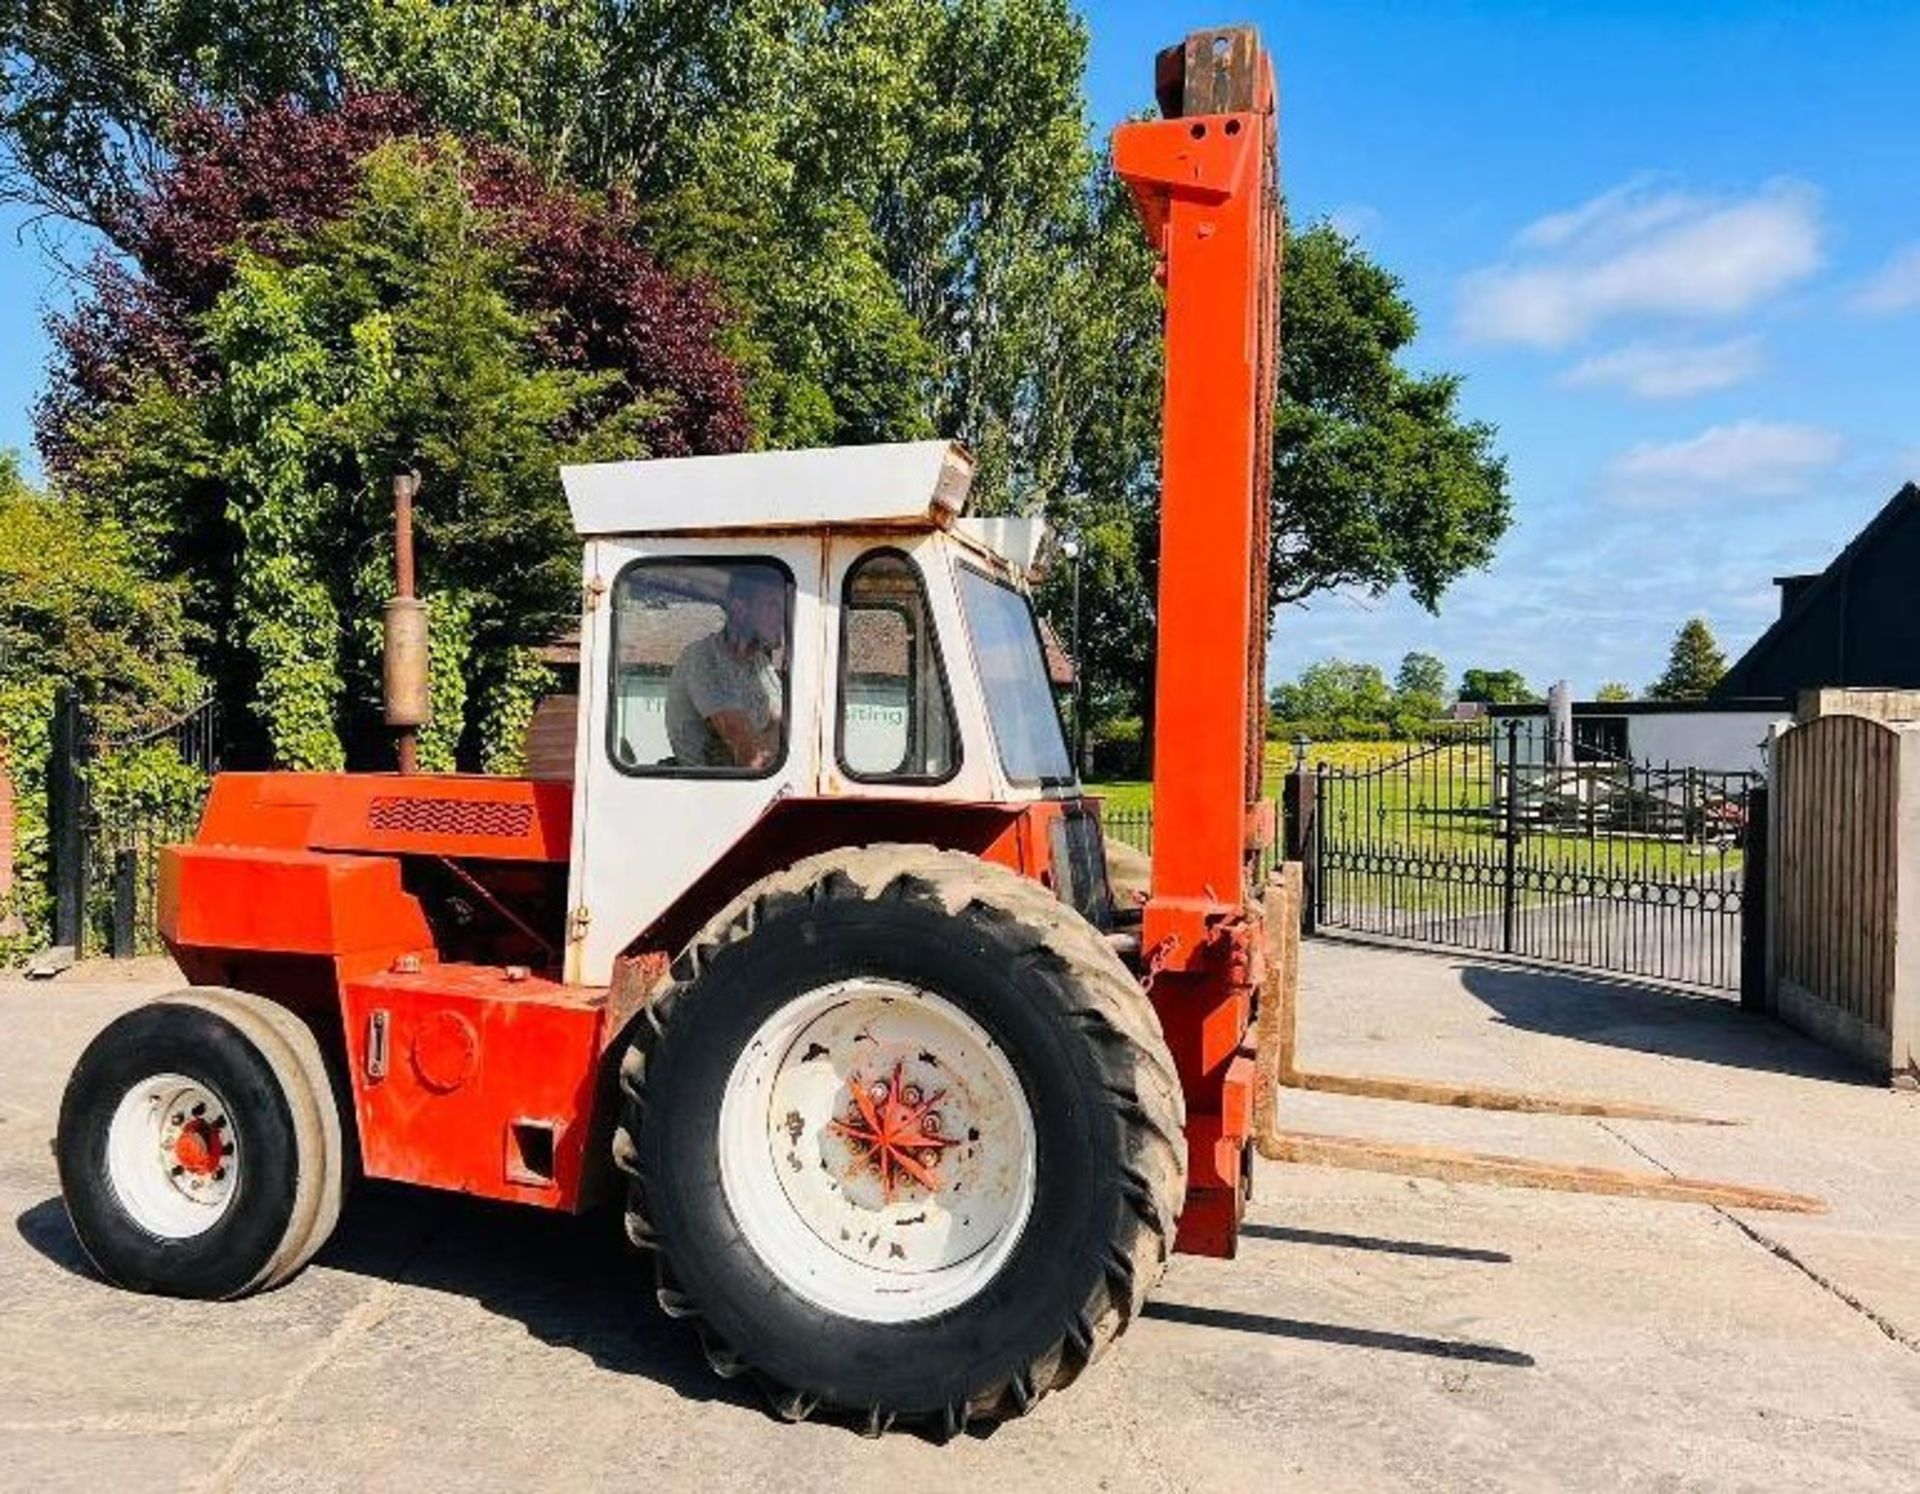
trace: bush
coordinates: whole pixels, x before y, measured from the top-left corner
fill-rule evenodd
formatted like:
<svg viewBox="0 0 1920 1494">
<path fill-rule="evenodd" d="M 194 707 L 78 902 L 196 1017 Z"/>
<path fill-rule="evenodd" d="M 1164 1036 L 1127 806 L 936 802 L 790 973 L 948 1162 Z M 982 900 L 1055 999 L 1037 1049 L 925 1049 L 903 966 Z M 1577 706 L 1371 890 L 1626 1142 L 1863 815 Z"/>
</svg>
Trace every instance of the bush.
<svg viewBox="0 0 1920 1494">
<path fill-rule="evenodd" d="M 1289 748 L 1297 738 L 1304 736 L 1313 744 L 1337 742 L 1382 742 L 1394 740 L 1403 735 L 1392 723 L 1346 716 L 1327 718 L 1288 719 L 1269 718 L 1265 735 L 1268 741 Z"/>
<path fill-rule="evenodd" d="M 46 771 L 51 742 L 51 726 L 56 685 L 52 678 L 43 676 L 15 682 L 0 681 L 0 762 L 11 777 L 15 798 L 15 834 L 12 888 L 0 899 L 0 967 L 21 961 L 50 941 L 52 911 Z"/>
<path fill-rule="evenodd" d="M 1088 732 L 1093 780 L 1098 782 L 1141 779 L 1147 777 L 1144 725 L 1140 717 L 1119 717 L 1091 724 Z"/>
</svg>

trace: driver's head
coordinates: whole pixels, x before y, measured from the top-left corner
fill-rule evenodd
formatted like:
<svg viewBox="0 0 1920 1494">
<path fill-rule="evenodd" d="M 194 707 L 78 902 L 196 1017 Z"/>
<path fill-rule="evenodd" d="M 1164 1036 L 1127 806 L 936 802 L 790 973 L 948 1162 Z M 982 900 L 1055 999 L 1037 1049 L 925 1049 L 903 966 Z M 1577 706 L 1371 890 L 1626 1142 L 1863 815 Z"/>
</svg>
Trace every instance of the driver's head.
<svg viewBox="0 0 1920 1494">
<path fill-rule="evenodd" d="M 726 611 L 729 629 L 740 641 L 771 650 L 782 641 L 785 617 L 785 587 L 777 572 L 763 566 L 746 566 L 735 570 L 729 580 Z"/>
</svg>

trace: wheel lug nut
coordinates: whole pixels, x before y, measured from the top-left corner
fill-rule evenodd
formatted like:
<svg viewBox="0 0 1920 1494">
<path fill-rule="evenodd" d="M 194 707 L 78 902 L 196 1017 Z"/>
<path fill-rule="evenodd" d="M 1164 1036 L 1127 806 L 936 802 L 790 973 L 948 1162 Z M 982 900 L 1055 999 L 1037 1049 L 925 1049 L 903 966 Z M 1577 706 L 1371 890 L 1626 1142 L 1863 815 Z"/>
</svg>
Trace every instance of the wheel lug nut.
<svg viewBox="0 0 1920 1494">
<path fill-rule="evenodd" d="M 902 1093 L 902 1100 L 910 1106 L 918 1105 L 922 1098 L 922 1092 L 918 1086 L 909 1084 L 904 1087 Z"/>
<path fill-rule="evenodd" d="M 920 1120 L 922 1132 L 927 1135 L 938 1135 L 940 1131 L 942 1122 L 938 1112 L 930 1112 Z"/>
<path fill-rule="evenodd" d="M 868 1087 L 868 1097 L 876 1103 L 885 1102 L 889 1097 L 889 1086 L 883 1082 L 876 1081 Z"/>
<path fill-rule="evenodd" d="M 170 1122 L 172 1126 L 178 1127 L 184 1124 L 186 1118 L 184 1112 L 176 1112 L 171 1115 Z"/>
<path fill-rule="evenodd" d="M 930 1168 L 938 1164 L 940 1160 L 940 1154 L 937 1148 L 927 1148 L 920 1151 L 919 1158 L 921 1164 Z"/>
</svg>

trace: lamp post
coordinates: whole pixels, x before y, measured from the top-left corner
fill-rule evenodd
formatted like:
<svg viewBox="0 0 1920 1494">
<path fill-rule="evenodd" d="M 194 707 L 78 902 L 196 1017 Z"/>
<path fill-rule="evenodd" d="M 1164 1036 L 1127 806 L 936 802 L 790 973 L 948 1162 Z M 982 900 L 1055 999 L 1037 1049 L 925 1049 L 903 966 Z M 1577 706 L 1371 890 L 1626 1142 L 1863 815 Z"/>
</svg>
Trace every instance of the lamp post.
<svg viewBox="0 0 1920 1494">
<path fill-rule="evenodd" d="M 1062 537 L 1061 552 L 1072 563 L 1072 608 L 1070 646 L 1073 674 L 1071 695 L 1074 738 L 1074 758 L 1077 769 L 1085 774 L 1085 743 L 1083 679 L 1084 671 L 1080 637 L 1081 611 L 1081 541 L 1076 531 L 1069 531 Z"/>
</svg>

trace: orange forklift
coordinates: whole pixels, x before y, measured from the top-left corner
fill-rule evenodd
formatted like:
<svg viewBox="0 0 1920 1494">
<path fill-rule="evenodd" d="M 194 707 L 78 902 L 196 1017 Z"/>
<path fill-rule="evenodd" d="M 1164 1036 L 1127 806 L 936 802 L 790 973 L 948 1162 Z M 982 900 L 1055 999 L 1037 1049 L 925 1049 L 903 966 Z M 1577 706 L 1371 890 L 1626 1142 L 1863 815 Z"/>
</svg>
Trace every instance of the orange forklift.
<svg viewBox="0 0 1920 1494">
<path fill-rule="evenodd" d="M 192 986 L 114 1021 L 78 1060 L 62 1105 L 56 1154 L 77 1237 L 106 1278 L 133 1290 L 226 1299 L 279 1285 L 309 1261 L 335 1227 L 347 1178 L 366 1175 L 572 1213 L 609 1200 L 657 1269 L 659 1304 L 697 1329 L 716 1372 L 755 1378 L 786 1417 L 830 1411 L 876 1433 L 898 1421 L 944 1433 L 1020 1412 L 1076 1377 L 1136 1316 L 1172 1250 L 1233 1256 L 1254 1155 L 1718 1201 L 1728 1189 L 1281 1132 L 1276 1094 L 1289 1084 L 1417 1100 L 1592 1112 L 1587 1103 L 1301 1073 L 1290 1048 L 1295 880 L 1255 885 L 1276 825 L 1261 779 L 1270 416 L 1275 392 L 1281 228 L 1273 72 L 1251 28 L 1199 31 L 1157 59 L 1159 119 L 1121 127 L 1113 156 L 1160 258 L 1166 293 L 1166 381 L 1156 699 L 1156 841 L 1145 888 L 1125 895 L 1062 735 L 1028 587 L 1050 552 L 1043 525 L 968 514 L 969 455 L 946 442 L 595 465 L 562 473 L 585 558 L 572 770 L 544 778 L 278 772 L 219 776 L 194 841 L 162 855 L 161 932 Z M 417 723 L 424 654 L 417 605 L 389 610 L 389 720 Z M 1798 1208 L 1809 1201 L 1737 1191 L 1738 1201 Z"/>
</svg>

